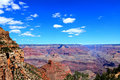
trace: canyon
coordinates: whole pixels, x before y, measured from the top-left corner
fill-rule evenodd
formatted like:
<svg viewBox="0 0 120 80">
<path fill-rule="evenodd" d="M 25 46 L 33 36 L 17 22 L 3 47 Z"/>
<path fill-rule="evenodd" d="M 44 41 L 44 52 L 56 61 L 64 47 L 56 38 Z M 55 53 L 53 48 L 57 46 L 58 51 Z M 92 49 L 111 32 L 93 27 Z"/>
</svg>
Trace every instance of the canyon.
<svg viewBox="0 0 120 80">
<path fill-rule="evenodd" d="M 29 63 L 30 64 L 34 65 L 39 68 L 47 63 L 48 60 L 52 60 L 58 62 L 59 62 L 68 66 L 73 74 L 76 70 L 77 71 L 81 72 L 86 73 L 86 70 L 89 75 L 90 77 L 91 75 L 90 79 L 93 79 L 95 76 L 95 74 L 99 73 L 101 74 L 106 71 L 106 68 L 108 68 L 112 69 L 116 67 L 120 64 L 120 45 L 105 44 L 101 45 L 90 45 L 72 44 L 48 44 L 43 45 L 35 44 L 31 44 L 29 45 L 20 45 L 20 47 L 24 50 L 25 54 L 25 62 Z"/>
</svg>

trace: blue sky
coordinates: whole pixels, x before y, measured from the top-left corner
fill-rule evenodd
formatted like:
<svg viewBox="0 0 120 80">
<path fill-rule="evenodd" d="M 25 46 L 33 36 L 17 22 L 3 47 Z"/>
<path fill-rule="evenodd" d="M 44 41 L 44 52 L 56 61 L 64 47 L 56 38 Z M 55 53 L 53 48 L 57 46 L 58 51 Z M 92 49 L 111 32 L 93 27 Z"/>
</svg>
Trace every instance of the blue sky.
<svg viewBox="0 0 120 80">
<path fill-rule="evenodd" d="M 16 41 L 20 44 L 120 44 L 120 36 L 119 38 L 120 32 L 120 1 L 118 0 L 0 0 L 0 26 L 6 30 L 10 32 L 10 36 Z"/>
</svg>

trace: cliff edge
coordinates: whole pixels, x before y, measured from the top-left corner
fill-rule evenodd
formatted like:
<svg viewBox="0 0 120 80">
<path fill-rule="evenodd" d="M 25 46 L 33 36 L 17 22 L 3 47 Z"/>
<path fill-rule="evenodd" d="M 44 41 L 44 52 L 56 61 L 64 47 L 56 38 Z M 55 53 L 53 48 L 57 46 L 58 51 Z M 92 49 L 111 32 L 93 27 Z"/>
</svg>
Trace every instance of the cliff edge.
<svg viewBox="0 0 120 80">
<path fill-rule="evenodd" d="M 41 73 L 37 72 L 37 68 L 33 66 L 26 63 L 24 63 L 24 53 L 22 49 L 20 49 L 18 44 L 10 38 L 9 33 L 10 32 L 3 30 L 0 26 L 0 80 L 42 80 L 40 76 L 40 74 Z"/>
</svg>

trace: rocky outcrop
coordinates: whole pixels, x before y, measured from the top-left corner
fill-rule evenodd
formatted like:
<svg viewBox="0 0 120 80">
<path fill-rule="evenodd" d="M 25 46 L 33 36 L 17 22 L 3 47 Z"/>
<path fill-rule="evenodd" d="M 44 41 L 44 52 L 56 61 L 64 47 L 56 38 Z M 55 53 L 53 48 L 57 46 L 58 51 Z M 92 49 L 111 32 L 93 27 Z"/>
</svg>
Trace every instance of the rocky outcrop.
<svg viewBox="0 0 120 80">
<path fill-rule="evenodd" d="M 1 79 L 12 80 L 14 76 L 14 72 L 17 67 L 18 69 L 18 65 L 23 63 L 24 61 L 24 55 L 23 50 L 19 48 L 18 44 L 14 41 L 12 41 L 12 40 L 9 36 L 9 32 L 4 30 L 1 28 L 0 29 L 0 62 L 1 64 L 0 65 Z"/>
<path fill-rule="evenodd" d="M 15 47 L 19 47 L 19 45 L 15 42 L 17 41 L 13 41 L 9 36 L 9 32 L 4 30 L 0 27 L 0 47 L 10 47 L 8 48 L 12 47 L 10 48 Z"/>
<path fill-rule="evenodd" d="M 36 71 L 35 67 L 32 67 L 31 65 L 24 63 L 24 53 L 22 49 L 20 49 L 18 44 L 10 38 L 9 33 L 10 32 L 3 30 L 0 26 L 0 80 L 24 80 L 22 79 L 27 80 L 41 80 L 40 73 Z"/>
<path fill-rule="evenodd" d="M 42 78 L 45 80 L 64 80 L 67 75 L 70 74 L 71 74 L 71 72 L 68 66 L 65 65 L 58 62 L 55 62 L 51 60 L 50 61 L 49 59 L 48 64 L 45 65 L 40 68 L 39 70 L 42 74 Z"/>
<path fill-rule="evenodd" d="M 58 47 L 58 49 L 62 49 L 69 48 L 65 45 L 61 45 Z"/>
</svg>

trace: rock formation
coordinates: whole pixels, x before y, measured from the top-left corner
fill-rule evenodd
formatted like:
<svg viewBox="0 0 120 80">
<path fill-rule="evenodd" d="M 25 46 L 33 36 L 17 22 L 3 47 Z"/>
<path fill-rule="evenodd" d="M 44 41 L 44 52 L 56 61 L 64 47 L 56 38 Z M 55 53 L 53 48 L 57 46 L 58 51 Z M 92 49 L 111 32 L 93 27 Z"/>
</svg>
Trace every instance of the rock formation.
<svg viewBox="0 0 120 80">
<path fill-rule="evenodd" d="M 41 80 L 40 75 L 41 74 L 34 69 L 36 68 L 26 63 L 24 63 L 24 53 L 22 49 L 20 49 L 18 44 L 9 37 L 9 32 L 4 30 L 0 27 L 0 80 L 24 80 L 22 79 L 27 80 Z"/>
<path fill-rule="evenodd" d="M 70 74 L 71 74 L 71 72 L 68 66 L 65 65 L 58 62 L 55 62 L 51 60 L 50 61 L 49 59 L 48 64 L 45 65 L 40 68 L 39 70 L 42 74 L 42 78 L 45 80 L 64 80 L 67 75 Z M 47 77 L 49 78 L 46 78 Z"/>
</svg>

